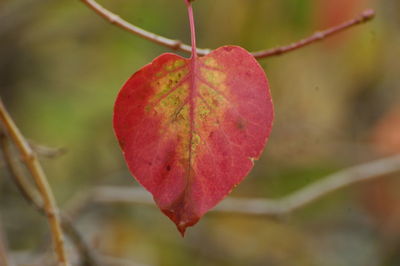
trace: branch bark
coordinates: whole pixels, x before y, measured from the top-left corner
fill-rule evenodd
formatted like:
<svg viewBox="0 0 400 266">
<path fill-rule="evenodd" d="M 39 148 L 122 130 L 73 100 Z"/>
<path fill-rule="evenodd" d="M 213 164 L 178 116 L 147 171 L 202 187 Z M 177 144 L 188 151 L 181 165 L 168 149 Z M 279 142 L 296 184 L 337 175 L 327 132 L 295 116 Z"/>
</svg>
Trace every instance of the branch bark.
<svg viewBox="0 0 400 266">
<path fill-rule="evenodd" d="M 354 26 L 367 22 L 373 19 L 375 15 L 374 10 L 370 9 L 365 10 L 359 15 L 355 18 L 338 25 L 332 27 L 322 31 L 316 32 L 310 36 L 301 40 L 288 45 L 275 48 L 258 51 L 252 53 L 254 57 L 260 59 L 284 54 L 301 48 L 325 39 L 331 36 L 348 29 Z"/>
<path fill-rule="evenodd" d="M 36 143 L 30 140 L 28 140 L 28 142 L 31 148 L 39 157 L 43 157 L 51 159 L 58 157 L 65 154 L 67 151 L 68 150 L 62 147 L 50 147 Z"/>
<path fill-rule="evenodd" d="M 9 141 L 5 135 L 0 133 L 0 144 L 4 160 L 14 182 L 27 202 L 42 215 L 46 215 L 46 213 L 43 205 L 43 201 L 40 195 L 32 186 L 29 181 L 25 178 L 23 170 L 21 168 L 20 161 L 15 160 L 15 157 L 11 148 Z M 81 235 L 66 215 L 60 214 L 61 220 L 61 224 L 66 234 L 72 242 L 80 255 L 82 265 L 89 266 L 93 266 L 98 265 L 97 260 Z"/>
<path fill-rule="evenodd" d="M 7 244 L 5 235 L 3 235 L 3 229 L 1 225 L 1 220 L 0 223 L 0 265 L 5 266 L 13 266 L 14 264 L 12 260 L 10 259 L 8 251 L 8 246 Z"/>
<path fill-rule="evenodd" d="M 394 156 L 385 158 L 347 168 L 327 176 L 291 194 L 278 199 L 254 199 L 236 198 L 228 197 L 213 209 L 213 212 L 224 213 L 232 213 L 236 214 L 275 217 L 281 217 L 310 204 L 328 194 L 351 185 L 382 177 L 393 173 L 400 172 L 400 154 Z M 142 189 L 138 188 L 116 187 L 105 186 L 94 188 L 90 193 L 86 192 L 78 195 L 70 205 L 69 212 L 73 218 L 77 218 L 89 204 L 109 204 L 118 203 L 139 204 L 151 206 L 155 206 L 152 198 L 149 193 Z"/>
<path fill-rule="evenodd" d="M 175 50 L 179 50 L 184 52 L 191 53 L 192 49 L 190 45 L 184 43 L 179 40 L 170 39 L 145 30 L 130 23 L 103 7 L 94 0 L 80 0 L 87 6 L 100 16 L 112 24 L 138 36 L 165 47 Z M 301 40 L 285 46 L 257 51 L 251 53 L 256 59 L 261 59 L 284 54 L 314 43 L 357 25 L 364 23 L 373 19 L 375 15 L 375 11 L 371 9 L 367 9 L 355 18 L 333 27 L 322 31 L 317 32 L 310 36 Z M 209 49 L 197 48 L 196 51 L 199 56 L 203 56 L 212 51 Z"/>
<path fill-rule="evenodd" d="M 117 26 L 129 32 L 155 43 L 169 48 L 174 50 L 178 50 L 190 53 L 192 48 L 190 45 L 182 43 L 180 40 L 175 40 L 167 38 L 145 30 L 130 23 L 105 8 L 99 4 L 94 0 L 80 0 L 96 13 L 108 21 L 112 24 Z M 196 52 L 200 55 L 208 54 L 211 50 L 207 49 L 203 49 L 199 48 Z"/>
<path fill-rule="evenodd" d="M 28 143 L 18 129 L 5 107 L 2 101 L 0 99 L 0 119 L 6 131 L 18 149 L 26 166 L 33 178 L 43 199 L 43 206 L 50 226 L 55 250 L 58 260 L 59 266 L 65 266 L 69 265 L 65 248 L 64 238 L 60 220 L 59 213 L 52 191 L 49 185 L 45 174 L 38 160 L 36 155 L 32 150 Z"/>
</svg>

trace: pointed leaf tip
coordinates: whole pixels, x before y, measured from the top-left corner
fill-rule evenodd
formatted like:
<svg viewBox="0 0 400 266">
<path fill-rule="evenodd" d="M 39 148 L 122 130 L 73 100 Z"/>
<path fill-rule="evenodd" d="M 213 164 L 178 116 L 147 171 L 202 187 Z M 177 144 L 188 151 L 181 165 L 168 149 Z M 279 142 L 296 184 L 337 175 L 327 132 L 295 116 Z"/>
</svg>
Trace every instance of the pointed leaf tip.
<svg viewBox="0 0 400 266">
<path fill-rule="evenodd" d="M 185 224 L 180 224 L 178 225 L 177 226 L 178 230 L 183 238 L 184 236 L 185 238 L 185 235 L 187 227 Z"/>
</svg>

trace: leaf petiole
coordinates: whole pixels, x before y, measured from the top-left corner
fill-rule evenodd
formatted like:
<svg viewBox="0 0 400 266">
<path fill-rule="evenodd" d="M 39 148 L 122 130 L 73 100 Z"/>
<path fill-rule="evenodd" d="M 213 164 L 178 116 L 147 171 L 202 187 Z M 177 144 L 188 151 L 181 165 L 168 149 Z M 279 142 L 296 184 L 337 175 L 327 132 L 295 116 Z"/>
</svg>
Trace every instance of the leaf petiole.
<svg viewBox="0 0 400 266">
<path fill-rule="evenodd" d="M 194 19 L 193 10 L 191 2 L 193 2 L 193 0 L 185 0 L 185 2 L 187 6 L 189 19 L 191 35 L 191 41 L 192 51 L 191 58 L 197 57 L 197 54 L 196 49 L 197 51 L 196 45 L 196 41 L 195 26 Z"/>
</svg>

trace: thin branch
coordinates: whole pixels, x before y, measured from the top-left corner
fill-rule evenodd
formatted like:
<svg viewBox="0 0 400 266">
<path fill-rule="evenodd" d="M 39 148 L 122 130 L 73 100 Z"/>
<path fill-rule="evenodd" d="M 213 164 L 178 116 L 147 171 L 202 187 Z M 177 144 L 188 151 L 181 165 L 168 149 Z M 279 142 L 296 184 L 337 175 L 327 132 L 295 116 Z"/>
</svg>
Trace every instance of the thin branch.
<svg viewBox="0 0 400 266">
<path fill-rule="evenodd" d="M 63 147 L 50 147 L 35 143 L 30 140 L 28 140 L 29 145 L 30 145 L 32 150 L 37 154 L 39 158 L 42 158 L 53 159 L 63 155 L 67 153 L 67 149 Z M 4 167 L 5 165 L 3 161 L 0 161 L 0 168 Z M 2 134 L 1 131 L 0 134 Z"/>
<path fill-rule="evenodd" d="M 44 172 L 38 160 L 36 155 L 32 150 L 28 143 L 23 136 L 8 113 L 2 101 L 0 99 L 0 119 L 4 126 L 8 134 L 15 144 L 19 151 L 38 188 L 43 200 L 44 205 L 44 209 L 46 213 L 52 234 L 55 251 L 56 252 L 59 264 L 63 266 L 69 265 L 65 248 L 64 238 L 62 230 L 57 206 L 52 192 Z"/>
<path fill-rule="evenodd" d="M 53 158 L 55 158 L 65 154 L 67 151 L 68 150 L 62 147 L 50 147 L 39 144 L 36 143 L 30 140 L 28 140 L 29 144 L 34 152 L 40 157 Z"/>
<path fill-rule="evenodd" d="M 35 189 L 33 189 L 30 183 L 25 179 L 23 171 L 20 166 L 19 161 L 16 161 L 10 146 L 10 144 L 6 136 L 0 132 L 0 145 L 3 152 L 3 157 L 6 164 L 14 182 L 25 199 L 29 203 L 42 215 L 46 215 L 42 199 Z M 61 213 L 60 215 L 61 219 L 61 224 L 64 230 L 67 235 L 72 241 L 79 252 L 81 259 L 81 265 L 93 266 L 98 264 L 96 259 L 82 237 L 79 232 L 66 216 Z"/>
<path fill-rule="evenodd" d="M 296 210 L 310 203 L 311 203 L 332 192 L 349 186 L 358 183 L 367 181 L 400 172 L 400 154 L 393 156 L 362 164 L 345 169 L 330 175 L 325 178 L 314 183 L 287 197 L 282 200 L 282 205 L 285 206 L 286 213 Z"/>
<path fill-rule="evenodd" d="M 371 20 L 375 17 L 375 10 L 370 9 L 365 10 L 359 15 L 355 18 L 336 26 L 327 29 L 322 31 L 316 32 L 312 35 L 299 41 L 293 43 L 288 45 L 270 49 L 258 51 L 259 52 L 253 52 L 254 57 L 260 59 L 284 54 L 298 49 L 303 47 L 325 39 L 326 38 L 360 24 L 367 22 Z"/>
<path fill-rule="evenodd" d="M 138 36 L 160 45 L 170 48 L 174 50 L 178 50 L 190 53 L 192 49 L 191 46 L 180 41 L 167 38 L 145 30 L 130 23 L 103 7 L 94 0 L 80 0 L 92 10 L 112 24 Z M 315 33 L 309 37 L 285 46 L 253 52 L 251 53 L 256 59 L 261 59 L 273 56 L 281 55 L 288 52 L 293 51 L 326 38 L 357 25 L 364 23 L 373 19 L 375 15 L 374 9 L 368 9 L 364 11 L 357 17 L 334 27 Z M 208 49 L 197 48 L 197 54 L 202 57 L 212 51 Z"/>
<path fill-rule="evenodd" d="M 15 158 L 11 149 L 11 147 L 7 137 L 3 132 L 0 132 L 0 142 L 1 150 L 3 154 L 3 158 L 6 166 L 12 177 L 12 179 L 26 201 L 34 208 L 42 214 L 44 214 L 43 207 L 43 202 L 38 193 L 37 190 L 32 189 L 30 182 L 24 178 L 24 174 L 23 170 L 20 165 Z"/>
<path fill-rule="evenodd" d="M 8 255 L 8 246 L 7 244 L 5 235 L 3 233 L 3 229 L 1 225 L 1 220 L 0 222 L 0 265 L 5 266 L 10 266 L 14 265 L 14 264 Z"/>
<path fill-rule="evenodd" d="M 333 174 L 327 176 L 287 196 L 277 199 L 254 199 L 236 198 L 228 197 L 213 209 L 214 212 L 261 216 L 278 217 L 288 214 L 309 204 L 312 203 L 326 195 L 342 188 L 358 183 L 364 182 L 398 172 L 400 172 L 400 155 L 389 157 L 347 168 Z M 139 188 L 113 187 L 97 187 L 90 192 L 86 192 L 78 195 L 70 206 L 69 213 L 75 218 L 79 216 L 87 206 L 94 203 L 106 204 L 119 203 L 138 204 L 154 206 L 154 203 L 149 193 L 144 190 Z"/>
<path fill-rule="evenodd" d="M 127 31 L 157 44 L 170 48 L 174 50 L 178 50 L 190 53 L 192 49 L 190 45 L 185 44 L 178 40 L 169 39 L 164 37 L 145 30 L 132 24 L 121 18 L 117 15 L 111 12 L 99 4 L 94 0 L 80 0 L 85 4 L 91 9 L 99 15 L 108 21 L 112 24 L 117 26 Z M 207 49 L 197 49 L 197 53 L 200 55 L 208 54 L 211 50 Z"/>
<path fill-rule="evenodd" d="M 95 254 L 87 244 L 86 242 L 80 233 L 76 228 L 68 217 L 62 214 L 61 215 L 62 221 L 62 225 L 65 232 L 71 241 L 72 241 L 80 256 L 81 263 L 79 264 L 86 266 L 94 266 L 99 265 L 99 261 L 95 255 Z"/>
</svg>

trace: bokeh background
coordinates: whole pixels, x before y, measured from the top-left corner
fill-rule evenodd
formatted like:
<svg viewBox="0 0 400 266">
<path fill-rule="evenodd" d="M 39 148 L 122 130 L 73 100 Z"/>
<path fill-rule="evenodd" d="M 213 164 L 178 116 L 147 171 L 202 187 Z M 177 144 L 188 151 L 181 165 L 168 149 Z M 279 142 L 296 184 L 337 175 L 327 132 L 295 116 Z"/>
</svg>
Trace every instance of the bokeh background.
<svg viewBox="0 0 400 266">
<path fill-rule="evenodd" d="M 233 191 L 232 196 L 239 197 L 277 198 L 287 195 L 308 184 L 340 169 L 400 152 L 400 0 L 199 0 L 194 3 L 199 47 L 215 48 L 227 44 L 238 44 L 252 51 L 290 43 L 313 32 L 352 18 L 369 6 L 377 11 L 376 19 L 312 46 L 281 56 L 260 60 L 269 78 L 276 111 L 275 125 L 266 150 L 247 179 Z M 138 186 L 127 170 L 112 129 L 112 107 L 119 89 L 131 74 L 160 54 L 169 50 L 130 34 L 106 22 L 78 0 L 0 0 L 0 95 L 25 136 L 36 143 L 52 147 L 64 147 L 68 152 L 53 159 L 41 158 L 59 205 L 64 208 L 79 194 L 99 185 Z M 101 265 L 158 265 L 333 266 L 400 266 L 400 175 L 392 175 L 377 180 L 355 185 L 328 195 L 280 220 L 231 214 L 225 215 L 208 214 L 182 239 L 173 224 L 157 208 L 131 204 L 107 204 L 91 206 L 73 221 L 93 250 L 101 257 Z M 47 222 L 23 200 L 1 161 L 0 168 L 0 214 L 2 234 L 7 238 L 11 255 L 18 265 L 44 265 L 42 255 L 49 251 Z M 100 3 L 132 23 L 159 34 L 189 42 L 187 14 L 183 0 L 104 0 Z M 69 244 L 69 252 L 75 252 Z"/>
</svg>

